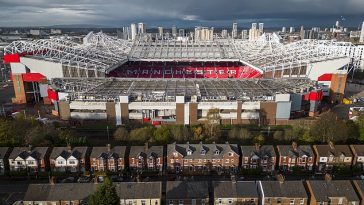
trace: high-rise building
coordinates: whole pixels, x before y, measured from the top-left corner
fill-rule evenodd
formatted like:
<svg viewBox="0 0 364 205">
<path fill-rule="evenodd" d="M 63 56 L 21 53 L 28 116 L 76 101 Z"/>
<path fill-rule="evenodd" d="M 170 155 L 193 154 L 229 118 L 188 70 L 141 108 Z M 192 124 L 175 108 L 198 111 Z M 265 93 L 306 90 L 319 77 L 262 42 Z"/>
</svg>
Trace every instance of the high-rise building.
<svg viewBox="0 0 364 205">
<path fill-rule="evenodd" d="M 232 33 L 232 38 L 235 38 L 233 39 L 237 38 L 238 32 L 238 25 L 235 21 L 233 24 Z"/>
<path fill-rule="evenodd" d="M 221 33 L 221 37 L 224 39 L 228 38 L 228 31 L 225 29 L 223 29 Z"/>
<path fill-rule="evenodd" d="M 179 29 L 178 31 L 179 37 L 185 37 L 185 29 Z"/>
<path fill-rule="evenodd" d="M 290 33 L 294 33 L 295 32 L 295 28 L 294 27 L 290 27 Z"/>
<path fill-rule="evenodd" d="M 175 39 L 177 36 L 177 27 L 176 26 L 172 26 L 172 35 Z"/>
<path fill-rule="evenodd" d="M 158 33 L 159 37 L 161 37 L 162 39 L 164 31 L 163 27 L 158 27 Z"/>
<path fill-rule="evenodd" d="M 122 33 L 120 38 L 127 40 L 130 40 L 131 38 L 131 31 L 130 27 L 123 27 L 122 29 Z"/>
<path fill-rule="evenodd" d="M 257 29 L 257 23 L 252 23 L 252 25 L 251 29 Z"/>
<path fill-rule="evenodd" d="M 300 33 L 300 38 L 302 39 L 306 39 L 305 33 L 306 35 L 306 33 L 303 26 L 301 26 Z"/>
<path fill-rule="evenodd" d="M 209 28 L 205 27 L 196 27 L 195 30 L 195 41 L 212 41 L 213 39 L 214 28 L 213 27 Z"/>
<path fill-rule="evenodd" d="M 362 26 L 360 36 L 359 42 L 362 43 L 364 43 L 364 23 L 363 21 Z"/>
<path fill-rule="evenodd" d="M 145 24 L 141 22 L 142 23 L 138 23 L 138 32 L 136 33 L 141 34 L 142 34 L 146 33 L 146 29 Z"/>
<path fill-rule="evenodd" d="M 243 40 L 247 40 L 249 38 L 248 31 L 249 30 L 242 30 L 242 31 L 241 35 Z"/>
<path fill-rule="evenodd" d="M 282 33 L 286 33 L 287 29 L 286 31 L 286 27 L 282 27 Z"/>
<path fill-rule="evenodd" d="M 134 40 L 135 40 L 137 33 L 137 28 L 136 24 L 132 23 L 134 24 L 131 24 L 130 28 L 131 32 L 130 30 L 131 35 L 131 39 Z"/>
<path fill-rule="evenodd" d="M 259 31 L 260 35 L 264 33 L 264 23 L 259 23 Z"/>
<path fill-rule="evenodd" d="M 261 34 L 257 28 L 257 23 L 252 23 L 252 26 L 250 30 L 249 31 L 249 40 L 252 41 L 257 40 L 258 38 Z"/>
</svg>

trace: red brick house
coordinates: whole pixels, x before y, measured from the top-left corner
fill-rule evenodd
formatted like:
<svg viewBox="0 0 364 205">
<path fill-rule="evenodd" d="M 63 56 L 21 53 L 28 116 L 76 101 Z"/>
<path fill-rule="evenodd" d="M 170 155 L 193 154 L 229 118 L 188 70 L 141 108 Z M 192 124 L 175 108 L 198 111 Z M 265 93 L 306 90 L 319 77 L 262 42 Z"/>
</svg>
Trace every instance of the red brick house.
<svg viewBox="0 0 364 205">
<path fill-rule="evenodd" d="M 276 153 L 273 146 L 271 145 L 265 145 L 261 146 L 257 144 L 256 145 L 248 146 L 241 146 L 242 169 L 253 169 L 260 168 L 265 172 L 271 172 L 275 170 L 276 160 Z"/>
<path fill-rule="evenodd" d="M 197 144 L 178 144 L 174 143 L 168 145 L 167 150 L 167 166 L 169 171 L 178 173 L 179 172 L 209 171 L 214 170 L 220 172 L 234 172 L 238 171 L 240 154 L 239 155 L 238 145 L 234 144 L 224 143 L 226 144 L 205 144 L 201 143 Z"/>
<path fill-rule="evenodd" d="M 278 156 L 279 154 L 278 163 L 279 169 L 283 171 L 291 171 L 293 167 L 299 167 L 303 169 L 301 170 L 308 171 L 312 171 L 314 166 L 315 160 L 314 152 L 313 151 L 310 145 L 299 145 L 299 147 L 296 143 L 292 143 L 292 145 L 279 145 L 277 146 Z"/>
<path fill-rule="evenodd" d="M 150 146 L 147 142 L 145 146 L 131 146 L 129 156 L 129 168 L 133 170 L 141 171 L 145 170 L 149 170 L 162 172 L 163 166 L 163 146 Z"/>
<path fill-rule="evenodd" d="M 90 157 L 91 170 L 94 171 L 109 171 L 113 172 L 120 171 L 124 170 L 125 166 L 125 158 L 126 146 L 116 146 L 112 147 L 109 143 L 107 146 L 103 147 L 93 147 Z"/>
</svg>

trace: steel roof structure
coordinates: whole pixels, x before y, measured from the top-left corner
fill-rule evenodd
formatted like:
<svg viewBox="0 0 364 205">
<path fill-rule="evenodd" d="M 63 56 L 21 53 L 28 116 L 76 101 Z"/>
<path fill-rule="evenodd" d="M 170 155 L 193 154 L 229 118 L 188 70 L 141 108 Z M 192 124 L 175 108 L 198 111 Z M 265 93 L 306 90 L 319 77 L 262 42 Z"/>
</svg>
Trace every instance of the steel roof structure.
<svg viewBox="0 0 364 205">
<path fill-rule="evenodd" d="M 241 100 L 267 100 L 267 97 L 273 96 L 278 93 L 299 93 L 310 88 L 315 87 L 315 83 L 306 78 L 282 79 L 248 79 L 244 80 L 232 79 L 161 79 L 157 81 L 152 79 L 135 79 L 113 78 L 84 79 L 66 78 L 57 78 L 51 80 L 51 87 L 55 90 L 69 94 L 69 98 L 73 100 L 102 101 L 118 101 L 120 96 L 128 96 L 135 101 L 152 101 L 175 102 L 175 96 L 184 96 L 187 98 L 193 98 L 194 96 L 201 101 L 218 101 Z"/>
<path fill-rule="evenodd" d="M 359 60 L 359 55 L 350 53 L 354 45 L 347 42 L 342 42 L 319 40 L 303 40 L 292 43 L 282 44 L 279 36 L 275 34 L 264 34 L 255 41 L 251 41 L 234 39 L 219 39 L 217 38 L 212 41 L 189 41 L 185 42 L 172 40 L 152 41 L 141 38 L 131 41 L 124 40 L 109 36 L 101 32 L 97 33 L 90 32 L 83 40 L 83 43 L 76 43 L 69 38 L 63 37 L 48 39 L 44 39 L 29 41 L 15 41 L 4 48 L 5 55 L 17 53 L 32 58 L 43 59 L 49 61 L 58 62 L 65 66 L 85 70 L 92 70 L 104 73 L 107 73 L 129 60 L 148 61 L 239 61 L 257 70 L 261 73 L 271 70 L 280 70 L 302 66 L 306 66 L 310 63 L 340 58 L 352 58 L 354 61 Z M 102 75 L 96 75 L 95 77 L 102 77 Z"/>
</svg>

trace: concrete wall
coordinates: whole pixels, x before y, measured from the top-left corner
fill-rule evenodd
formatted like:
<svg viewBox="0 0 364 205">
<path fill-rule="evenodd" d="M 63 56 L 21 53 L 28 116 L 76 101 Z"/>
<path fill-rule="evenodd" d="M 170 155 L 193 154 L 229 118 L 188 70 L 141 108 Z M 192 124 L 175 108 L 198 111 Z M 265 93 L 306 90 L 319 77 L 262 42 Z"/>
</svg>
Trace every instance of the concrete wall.
<svg viewBox="0 0 364 205">
<path fill-rule="evenodd" d="M 59 104 L 59 114 L 61 119 L 64 120 L 69 120 L 71 116 L 70 110 L 70 106 L 68 102 L 64 101 L 59 101 L 58 106 Z"/>
<path fill-rule="evenodd" d="M 29 68 L 32 73 L 39 73 L 43 75 L 48 79 L 57 78 L 61 78 L 63 77 L 62 64 L 60 63 L 56 63 L 43 60 L 34 59 L 26 57 L 20 57 L 20 61 Z"/>
<path fill-rule="evenodd" d="M 261 118 L 261 123 L 264 124 L 274 125 L 276 123 L 276 119 L 277 103 L 275 102 L 261 102 L 261 114 L 260 112 Z"/>
<path fill-rule="evenodd" d="M 21 74 L 13 74 L 12 76 L 13 80 L 13 84 L 14 90 L 15 98 L 12 99 L 12 102 L 16 104 L 23 104 L 27 103 L 26 95 L 25 90 L 23 79 Z"/>
<path fill-rule="evenodd" d="M 346 71 L 339 71 L 338 69 L 343 67 L 350 63 L 350 58 L 342 58 L 340 59 L 328 60 L 328 61 L 312 63 L 312 64 L 308 66 L 307 70 L 307 74 L 309 78 L 313 80 L 317 80 L 319 76 L 320 76 L 327 73 L 346 73 Z"/>
<path fill-rule="evenodd" d="M 107 120 L 112 123 L 116 123 L 116 116 L 115 103 L 113 102 L 107 102 L 106 104 L 106 108 Z"/>
</svg>

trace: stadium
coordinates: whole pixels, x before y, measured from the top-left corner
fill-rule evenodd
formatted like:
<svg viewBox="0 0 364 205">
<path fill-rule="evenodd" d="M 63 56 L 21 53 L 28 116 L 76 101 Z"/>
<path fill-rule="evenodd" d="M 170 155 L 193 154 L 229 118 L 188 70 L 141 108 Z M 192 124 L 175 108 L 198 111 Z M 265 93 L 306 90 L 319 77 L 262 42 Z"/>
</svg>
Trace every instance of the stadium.
<svg viewBox="0 0 364 205">
<path fill-rule="evenodd" d="M 340 102 L 344 94 L 347 72 L 362 63 L 362 49 L 347 42 L 316 40 L 305 40 L 284 44 L 277 34 L 264 34 L 255 41 L 235 39 L 221 39 L 217 38 L 212 41 L 151 40 L 147 38 L 137 38 L 133 41 L 120 39 L 101 33 L 90 32 L 80 43 L 67 36 L 29 41 L 15 41 L 4 48 L 4 63 L 10 64 L 15 95 L 13 103 L 43 102 L 54 105 L 54 114 L 65 120 L 73 119 L 80 120 L 107 120 L 119 125 L 131 120 L 135 120 L 146 123 L 161 124 L 167 123 L 178 124 L 195 124 L 204 122 L 210 109 L 218 109 L 222 123 L 227 124 L 253 123 L 284 124 L 293 118 L 318 115 L 320 108 L 320 103 L 323 99 L 333 103 Z"/>
</svg>

